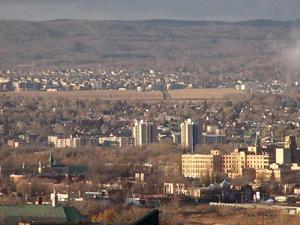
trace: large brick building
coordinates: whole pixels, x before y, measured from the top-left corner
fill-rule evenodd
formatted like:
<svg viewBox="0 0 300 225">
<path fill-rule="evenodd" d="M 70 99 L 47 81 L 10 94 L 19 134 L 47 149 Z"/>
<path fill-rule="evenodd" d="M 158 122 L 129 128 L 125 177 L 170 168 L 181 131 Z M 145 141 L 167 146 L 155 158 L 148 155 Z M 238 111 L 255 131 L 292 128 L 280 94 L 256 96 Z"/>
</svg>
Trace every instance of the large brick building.
<svg viewBox="0 0 300 225">
<path fill-rule="evenodd" d="M 184 177 L 200 178 L 201 175 L 204 175 L 208 170 L 210 174 L 218 172 L 222 172 L 233 175 L 242 175 L 244 169 L 252 168 L 255 169 L 268 169 L 270 164 L 275 163 L 275 157 L 267 154 L 256 154 L 250 153 L 246 150 L 247 151 L 236 149 L 232 153 L 228 154 L 223 154 L 218 150 L 212 150 L 210 154 L 182 154 L 182 173 Z"/>
</svg>

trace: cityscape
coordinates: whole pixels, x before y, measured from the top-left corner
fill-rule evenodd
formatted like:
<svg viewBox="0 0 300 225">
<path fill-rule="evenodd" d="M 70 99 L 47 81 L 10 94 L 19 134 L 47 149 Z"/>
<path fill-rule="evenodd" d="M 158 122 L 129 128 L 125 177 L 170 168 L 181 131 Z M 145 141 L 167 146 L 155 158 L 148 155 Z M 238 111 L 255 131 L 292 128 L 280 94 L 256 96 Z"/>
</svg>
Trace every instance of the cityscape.
<svg viewBox="0 0 300 225">
<path fill-rule="evenodd" d="M 0 56 L 0 224 L 17 225 L 43 224 L 114 225 L 190 225 L 199 224 L 216 225 L 299 224 L 300 206 L 300 65 L 300 24 L 297 16 L 283 16 L 295 10 L 289 6 L 298 3 L 274 4 L 267 0 L 248 4 L 237 2 L 229 8 L 222 3 L 213 3 L 203 0 L 201 4 L 192 1 L 183 5 L 176 0 L 172 3 L 166 0 L 156 4 L 117 0 L 113 6 L 110 2 L 78 1 L 30 1 L 0 2 Z M 274 14 L 265 9 L 273 9 Z M 215 7 L 224 7 L 221 11 Z"/>
</svg>

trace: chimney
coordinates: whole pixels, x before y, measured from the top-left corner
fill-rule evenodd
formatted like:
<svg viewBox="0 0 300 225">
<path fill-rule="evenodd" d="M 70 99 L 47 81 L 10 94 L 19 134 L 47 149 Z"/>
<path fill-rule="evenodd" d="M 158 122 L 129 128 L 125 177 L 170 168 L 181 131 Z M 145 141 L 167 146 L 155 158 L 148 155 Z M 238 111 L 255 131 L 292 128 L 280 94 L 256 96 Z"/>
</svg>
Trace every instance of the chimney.
<svg viewBox="0 0 300 225">
<path fill-rule="evenodd" d="M 58 198 L 55 190 L 54 191 L 52 202 L 52 206 L 55 207 L 57 207 L 58 203 L 56 202 L 58 202 Z"/>
<path fill-rule="evenodd" d="M 79 191 L 79 193 L 78 197 L 81 198 L 82 198 L 82 191 Z"/>
<path fill-rule="evenodd" d="M 41 174 L 42 172 L 42 162 L 39 162 L 38 173 Z"/>
<path fill-rule="evenodd" d="M 43 197 L 39 196 L 37 198 L 37 203 L 38 205 L 42 205 L 42 198 Z"/>
<path fill-rule="evenodd" d="M 144 181 L 144 173 L 141 173 L 140 175 L 140 179 L 143 183 Z"/>
</svg>

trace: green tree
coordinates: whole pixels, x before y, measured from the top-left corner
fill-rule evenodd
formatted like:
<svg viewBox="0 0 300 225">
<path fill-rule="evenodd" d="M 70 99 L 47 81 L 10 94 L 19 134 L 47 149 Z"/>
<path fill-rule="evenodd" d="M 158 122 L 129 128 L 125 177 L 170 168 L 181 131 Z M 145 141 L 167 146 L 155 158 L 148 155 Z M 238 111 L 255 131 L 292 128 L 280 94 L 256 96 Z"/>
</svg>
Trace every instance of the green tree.
<svg viewBox="0 0 300 225">
<path fill-rule="evenodd" d="M 219 172 L 215 173 L 215 181 L 216 183 L 220 183 L 221 181 L 221 177 Z"/>
<path fill-rule="evenodd" d="M 203 184 L 205 183 L 205 177 L 201 172 L 200 179 L 200 183 Z"/>
<path fill-rule="evenodd" d="M 211 178 L 209 170 L 207 170 L 204 178 L 204 184 L 205 186 L 209 186 L 211 183 Z"/>
</svg>

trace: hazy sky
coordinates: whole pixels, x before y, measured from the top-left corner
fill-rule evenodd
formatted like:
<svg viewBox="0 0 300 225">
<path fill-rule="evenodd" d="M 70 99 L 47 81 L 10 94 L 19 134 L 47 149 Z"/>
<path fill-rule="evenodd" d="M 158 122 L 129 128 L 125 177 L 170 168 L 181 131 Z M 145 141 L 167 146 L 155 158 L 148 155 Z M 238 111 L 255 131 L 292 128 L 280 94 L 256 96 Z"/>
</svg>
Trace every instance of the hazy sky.
<svg viewBox="0 0 300 225">
<path fill-rule="evenodd" d="M 201 20 L 242 21 L 240 20 L 261 19 L 286 20 L 292 20 L 299 19 L 300 0 L 0 0 L 0 19 L 18 19 L 34 21 L 61 19 L 80 19 L 103 20 L 132 20 L 155 19 Z"/>
</svg>

